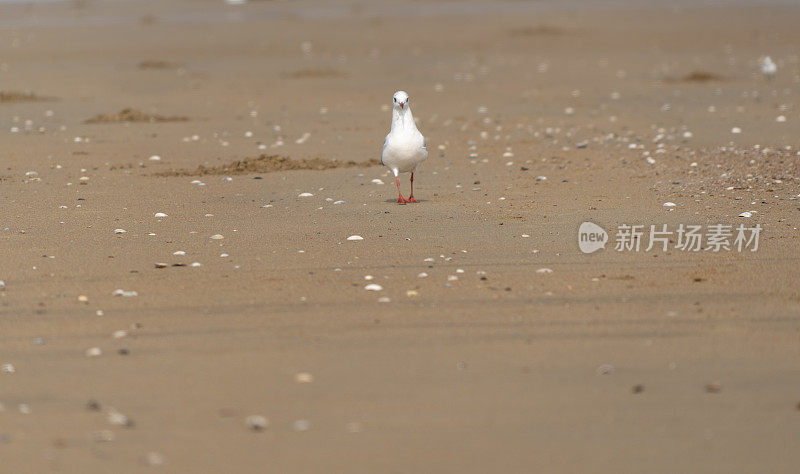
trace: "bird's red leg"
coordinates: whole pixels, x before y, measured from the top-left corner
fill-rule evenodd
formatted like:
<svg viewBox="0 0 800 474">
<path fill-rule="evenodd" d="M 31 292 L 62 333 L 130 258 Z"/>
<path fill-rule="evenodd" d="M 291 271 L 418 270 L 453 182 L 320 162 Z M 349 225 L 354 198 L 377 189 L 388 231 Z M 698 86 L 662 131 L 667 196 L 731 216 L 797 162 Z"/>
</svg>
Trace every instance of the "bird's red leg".
<svg viewBox="0 0 800 474">
<path fill-rule="evenodd" d="M 397 202 L 403 204 L 408 203 L 406 202 L 410 202 L 404 198 L 403 198 L 402 194 L 400 190 L 399 178 L 396 175 L 396 182 L 398 190 L 398 194 L 399 196 Z"/>
<path fill-rule="evenodd" d="M 407 201 L 407 202 L 414 203 L 418 203 L 418 202 L 413 196 L 413 186 L 414 178 L 414 174 L 412 171 L 410 180 L 411 182 L 411 193 Z"/>
</svg>

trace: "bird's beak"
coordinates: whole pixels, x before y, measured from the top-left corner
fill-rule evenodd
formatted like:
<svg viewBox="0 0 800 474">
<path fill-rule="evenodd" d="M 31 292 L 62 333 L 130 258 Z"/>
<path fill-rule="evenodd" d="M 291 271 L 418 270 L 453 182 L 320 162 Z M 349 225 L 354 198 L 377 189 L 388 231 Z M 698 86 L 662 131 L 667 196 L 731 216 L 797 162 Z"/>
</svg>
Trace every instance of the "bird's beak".
<svg viewBox="0 0 800 474">
<path fill-rule="evenodd" d="M 400 102 L 399 104 L 402 110 L 403 108 L 404 110 L 404 102 Z"/>
</svg>

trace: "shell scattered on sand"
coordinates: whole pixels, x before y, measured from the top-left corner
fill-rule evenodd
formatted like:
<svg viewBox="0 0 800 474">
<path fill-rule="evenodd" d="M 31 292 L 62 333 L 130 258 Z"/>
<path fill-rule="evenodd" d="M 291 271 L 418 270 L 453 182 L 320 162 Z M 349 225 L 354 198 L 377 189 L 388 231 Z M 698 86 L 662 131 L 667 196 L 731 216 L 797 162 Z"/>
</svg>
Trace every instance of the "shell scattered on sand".
<svg viewBox="0 0 800 474">
<path fill-rule="evenodd" d="M 130 290 L 117 289 L 111 294 L 115 296 L 132 297 L 138 296 L 138 294 L 136 291 Z"/>
<path fill-rule="evenodd" d="M 253 431 L 262 431 L 269 426 L 269 421 L 266 417 L 259 415 L 250 415 L 245 418 L 245 423 L 247 427 Z"/>
<path fill-rule="evenodd" d="M 364 287 L 365 290 L 368 291 L 379 291 L 383 290 L 383 287 L 380 285 L 373 283 L 374 284 L 369 284 Z"/>
<path fill-rule="evenodd" d="M 362 236 L 358 235 L 352 235 L 347 238 L 348 241 L 360 241 L 365 239 Z"/>
<path fill-rule="evenodd" d="M 295 382 L 300 383 L 312 383 L 314 379 L 313 375 L 307 372 L 301 372 L 296 374 L 295 374 L 294 378 Z"/>
<path fill-rule="evenodd" d="M 88 357 L 98 357 L 102 355 L 102 350 L 98 347 L 93 347 L 86 350 L 85 355 Z"/>
</svg>

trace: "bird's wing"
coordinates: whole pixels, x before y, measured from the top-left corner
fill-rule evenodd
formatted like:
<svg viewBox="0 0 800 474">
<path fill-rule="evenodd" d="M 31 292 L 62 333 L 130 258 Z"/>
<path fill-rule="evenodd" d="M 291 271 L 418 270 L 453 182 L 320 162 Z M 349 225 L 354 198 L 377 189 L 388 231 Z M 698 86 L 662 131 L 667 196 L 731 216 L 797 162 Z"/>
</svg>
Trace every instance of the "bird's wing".
<svg viewBox="0 0 800 474">
<path fill-rule="evenodd" d="M 385 166 L 385 164 L 383 160 L 385 151 L 388 141 L 389 136 L 387 135 L 384 141 L 382 149 L 381 158 L 381 164 Z"/>
</svg>

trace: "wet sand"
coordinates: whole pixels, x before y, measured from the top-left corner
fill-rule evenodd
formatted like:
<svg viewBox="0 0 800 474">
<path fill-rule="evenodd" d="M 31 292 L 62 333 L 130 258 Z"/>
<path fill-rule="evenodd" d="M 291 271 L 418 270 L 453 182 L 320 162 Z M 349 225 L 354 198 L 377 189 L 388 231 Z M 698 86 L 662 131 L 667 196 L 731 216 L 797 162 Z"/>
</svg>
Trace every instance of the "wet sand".
<svg viewBox="0 0 800 474">
<path fill-rule="evenodd" d="M 794 472 L 800 460 L 795 441 L 800 425 L 800 291 L 797 179 L 800 7 L 785 6 L 657 7 L 647 3 L 592 9 L 508 2 L 494 14 L 481 2 L 467 2 L 469 14 L 455 15 L 440 3 L 384 1 L 364 6 L 322 2 L 254 2 L 236 7 L 217 2 L 74 3 L 0 6 L 0 89 L 18 99 L 0 103 L 1 157 L 0 365 L 0 464 L 4 472 L 416 472 Z M 618 225 L 759 224 L 762 228 L 758 251 L 648 251 L 579 251 L 576 231 L 587 220 L 613 232 Z M 391 94 L 404 88 L 431 153 L 414 182 L 419 204 L 397 206 L 394 180 L 382 166 L 332 166 L 376 160 L 389 125 Z M 758 58 L 768 53 L 780 67 L 772 80 L 758 74 Z M 182 121 L 124 120 L 126 108 L 148 117 L 184 117 Z M 252 414 L 268 418 L 266 428 L 252 431 L 244 421 Z M 285 170 L 306 159 L 325 168 Z M 103 114 L 124 119 L 85 123 Z"/>
</svg>

